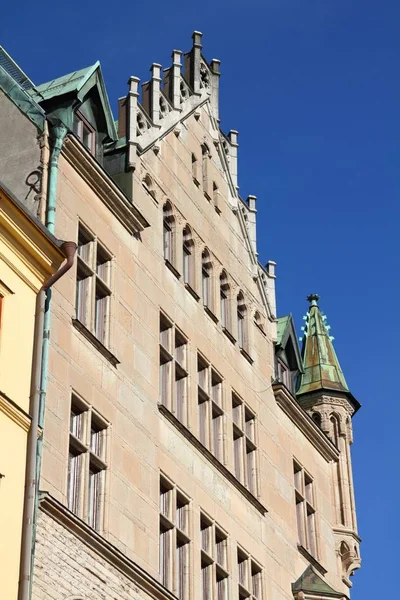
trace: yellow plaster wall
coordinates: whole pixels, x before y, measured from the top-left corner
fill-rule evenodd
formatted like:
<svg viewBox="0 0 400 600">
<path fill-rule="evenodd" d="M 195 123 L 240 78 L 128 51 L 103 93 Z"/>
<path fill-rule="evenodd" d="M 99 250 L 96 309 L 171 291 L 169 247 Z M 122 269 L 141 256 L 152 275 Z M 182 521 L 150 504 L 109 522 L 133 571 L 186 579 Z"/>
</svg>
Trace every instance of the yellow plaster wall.
<svg viewBox="0 0 400 600">
<path fill-rule="evenodd" d="M 5 476 L 0 480 L 0 570 L 2 574 L 0 584 L 0 599 L 15 600 L 17 596 L 19 573 L 19 569 L 21 534 L 26 451 L 27 432 L 21 426 L 13 421 L 9 416 L 0 411 L 0 473 Z"/>
<path fill-rule="evenodd" d="M 4 261 L 5 254 L 10 255 L 10 250 L 6 248 L 4 243 L 0 240 L 0 294 L 4 294 L 2 304 L 0 344 L 0 390 L 20 406 L 25 412 L 29 412 L 29 399 L 33 340 L 36 293 L 16 271 L 19 266 L 23 275 L 26 270 L 16 257 L 8 264 Z M 13 263 L 13 268 L 9 265 Z"/>
</svg>

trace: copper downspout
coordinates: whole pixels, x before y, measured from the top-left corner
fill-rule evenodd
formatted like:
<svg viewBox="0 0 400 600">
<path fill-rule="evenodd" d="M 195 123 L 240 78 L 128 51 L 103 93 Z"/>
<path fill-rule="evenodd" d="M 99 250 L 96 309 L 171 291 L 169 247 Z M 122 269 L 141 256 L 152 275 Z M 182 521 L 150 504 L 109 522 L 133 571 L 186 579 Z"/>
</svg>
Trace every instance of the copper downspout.
<svg viewBox="0 0 400 600">
<path fill-rule="evenodd" d="M 41 373 L 41 365 L 45 300 L 45 292 L 72 267 L 77 246 L 75 242 L 64 242 L 61 247 L 66 255 L 66 261 L 43 285 L 39 291 L 36 298 L 34 337 L 34 343 L 32 359 L 32 372 L 30 396 L 30 409 L 31 423 L 27 439 L 27 451 L 22 529 L 21 555 L 18 600 L 29 600 L 31 581 L 31 551 L 33 540 L 33 521 L 36 487 L 36 475 L 37 443 L 39 416 Z"/>
</svg>

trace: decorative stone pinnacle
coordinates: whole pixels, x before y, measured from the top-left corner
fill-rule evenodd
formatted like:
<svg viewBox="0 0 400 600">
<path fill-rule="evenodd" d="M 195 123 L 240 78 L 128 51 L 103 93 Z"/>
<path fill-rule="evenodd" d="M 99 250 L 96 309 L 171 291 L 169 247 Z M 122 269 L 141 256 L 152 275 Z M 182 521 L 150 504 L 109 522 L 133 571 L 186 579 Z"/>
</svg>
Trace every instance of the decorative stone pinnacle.
<svg viewBox="0 0 400 600">
<path fill-rule="evenodd" d="M 311 302 L 310 303 L 310 306 L 318 306 L 318 302 L 320 298 L 321 297 L 317 294 L 311 294 L 307 297 L 307 301 Z"/>
</svg>

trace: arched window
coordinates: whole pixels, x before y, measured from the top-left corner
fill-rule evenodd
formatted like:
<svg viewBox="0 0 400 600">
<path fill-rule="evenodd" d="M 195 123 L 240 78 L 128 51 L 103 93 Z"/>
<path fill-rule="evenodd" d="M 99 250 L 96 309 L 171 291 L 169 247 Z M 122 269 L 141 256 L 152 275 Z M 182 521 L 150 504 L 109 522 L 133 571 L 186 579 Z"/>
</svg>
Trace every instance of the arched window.
<svg viewBox="0 0 400 600">
<path fill-rule="evenodd" d="M 244 301 L 244 297 L 242 292 L 240 292 L 237 297 L 237 336 L 239 347 L 243 349 L 247 349 L 247 309 Z"/>
<path fill-rule="evenodd" d="M 319 428 L 321 428 L 321 422 L 322 424 L 321 418 L 321 414 L 317 412 L 314 412 L 312 416 L 312 420 L 316 423 Z"/>
<path fill-rule="evenodd" d="M 187 224 L 183 231 L 183 277 L 184 283 L 188 284 L 193 288 L 194 276 L 194 244 L 190 228 Z"/>
<path fill-rule="evenodd" d="M 198 168 L 199 169 L 198 161 L 194 153 L 192 153 L 191 156 L 192 176 L 194 181 L 196 185 L 200 185 L 199 178 Z"/>
<path fill-rule="evenodd" d="M 337 415 L 333 414 L 330 419 L 332 430 L 331 428 L 332 434 L 332 440 L 336 447 L 339 447 L 339 423 Z"/>
<path fill-rule="evenodd" d="M 212 309 L 212 265 L 210 259 L 210 255 L 207 249 L 204 249 L 202 256 L 202 291 L 203 303 L 206 308 Z"/>
<path fill-rule="evenodd" d="M 166 202 L 163 207 L 163 247 L 164 259 L 171 264 L 175 263 L 174 262 L 174 220 L 171 203 Z"/>
<path fill-rule="evenodd" d="M 260 311 L 255 311 L 254 316 L 254 322 L 260 330 L 264 333 L 265 333 L 264 324 L 264 322 L 260 313 L 258 312 Z"/>
<path fill-rule="evenodd" d="M 147 173 L 143 179 L 142 184 L 143 186 L 150 195 L 156 200 L 156 196 L 154 184 L 152 179 L 148 173 Z"/>
<path fill-rule="evenodd" d="M 210 188 L 209 165 L 209 161 L 211 157 L 210 151 L 207 144 L 202 144 L 202 171 L 203 187 L 203 191 L 208 200 L 211 200 Z"/>
<path fill-rule="evenodd" d="M 220 278 L 220 318 L 221 324 L 223 328 L 229 329 L 230 316 L 229 311 L 229 287 L 228 278 L 226 272 L 222 271 Z"/>
</svg>

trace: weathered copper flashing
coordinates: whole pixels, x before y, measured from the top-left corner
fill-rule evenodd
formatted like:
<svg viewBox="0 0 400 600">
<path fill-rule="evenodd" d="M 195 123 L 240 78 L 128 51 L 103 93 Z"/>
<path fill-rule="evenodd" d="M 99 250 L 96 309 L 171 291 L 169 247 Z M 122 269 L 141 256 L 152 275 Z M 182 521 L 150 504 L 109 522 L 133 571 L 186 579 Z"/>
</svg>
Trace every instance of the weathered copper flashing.
<svg viewBox="0 0 400 600">
<path fill-rule="evenodd" d="M 302 349 L 303 372 L 300 377 L 300 384 L 296 395 L 298 397 L 318 391 L 334 392 L 344 394 L 354 407 L 355 411 L 361 406 L 350 392 L 332 343 L 333 339 L 329 333 L 329 326 L 325 323 L 326 319 L 318 306 L 319 296 L 311 293 L 307 298 L 310 303 L 309 311 L 306 316 Z"/>
</svg>

